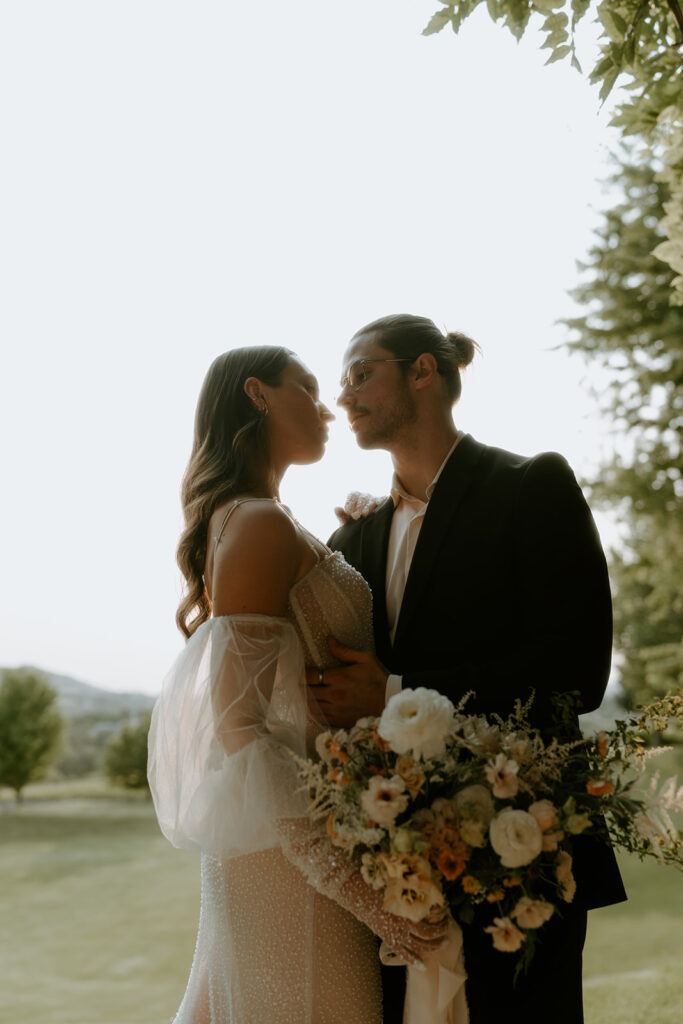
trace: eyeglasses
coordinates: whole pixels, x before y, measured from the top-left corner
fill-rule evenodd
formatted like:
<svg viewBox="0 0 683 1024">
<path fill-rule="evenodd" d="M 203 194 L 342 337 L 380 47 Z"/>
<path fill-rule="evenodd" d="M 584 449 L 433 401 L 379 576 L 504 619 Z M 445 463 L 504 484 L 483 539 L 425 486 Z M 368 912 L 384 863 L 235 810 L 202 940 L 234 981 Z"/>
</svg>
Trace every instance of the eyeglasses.
<svg viewBox="0 0 683 1024">
<path fill-rule="evenodd" d="M 407 358 L 395 358 L 373 359 L 369 358 L 359 360 L 351 364 L 347 374 L 340 379 L 339 386 L 341 390 L 348 387 L 353 391 L 360 389 L 366 382 L 369 375 L 366 369 L 366 365 L 370 363 L 407 362 L 413 362 L 414 360 Z"/>
</svg>

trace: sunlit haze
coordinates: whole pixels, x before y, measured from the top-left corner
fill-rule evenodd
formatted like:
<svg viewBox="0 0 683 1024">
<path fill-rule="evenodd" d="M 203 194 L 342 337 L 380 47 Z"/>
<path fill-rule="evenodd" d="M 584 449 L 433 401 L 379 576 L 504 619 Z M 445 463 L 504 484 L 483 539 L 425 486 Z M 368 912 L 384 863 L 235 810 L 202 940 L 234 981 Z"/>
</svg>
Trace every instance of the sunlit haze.
<svg viewBox="0 0 683 1024">
<path fill-rule="evenodd" d="M 189 452 L 195 403 L 207 366 L 221 350 L 246 344 L 284 344 L 295 350 L 319 378 L 323 400 L 333 403 L 346 341 L 364 323 L 391 312 L 415 312 L 476 338 L 484 352 L 467 371 L 455 422 L 480 440 L 526 454 L 559 449 L 585 480 L 609 437 L 589 390 L 595 373 L 560 349 L 568 332 L 555 321 L 575 310 L 568 296 L 606 200 L 600 187 L 615 138 L 595 91 L 569 66 L 547 66 L 536 36 L 517 44 L 480 9 L 459 35 L 420 36 L 438 0 L 369 0 L 191 4 L 157 0 L 36 2 L 4 5 L 0 17 L 0 128 L 3 140 L 1 337 L 3 349 L 1 424 L 3 478 L 0 666 L 31 664 L 113 689 L 155 692 L 182 642 L 173 622 L 181 585 L 173 556 L 181 523 L 178 490 Z M 281 495 L 301 521 L 325 539 L 335 526 L 333 509 L 352 488 L 386 494 L 392 470 L 387 454 L 359 451 L 339 410 L 323 462 L 288 473 Z"/>
</svg>

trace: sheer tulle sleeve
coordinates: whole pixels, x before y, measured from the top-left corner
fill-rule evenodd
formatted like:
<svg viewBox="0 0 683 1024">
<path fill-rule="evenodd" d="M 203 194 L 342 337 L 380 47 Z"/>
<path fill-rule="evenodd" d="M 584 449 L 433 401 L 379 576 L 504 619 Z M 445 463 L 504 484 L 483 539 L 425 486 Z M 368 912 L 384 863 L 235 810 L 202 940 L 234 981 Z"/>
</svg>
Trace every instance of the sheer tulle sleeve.
<svg viewBox="0 0 683 1024">
<path fill-rule="evenodd" d="M 165 836 L 178 848 L 199 849 L 222 859 L 279 846 L 278 820 L 307 817 L 307 794 L 302 790 L 291 751 L 306 757 L 307 712 L 303 652 L 293 625 L 286 619 L 257 615 L 233 615 L 209 620 L 194 633 L 166 678 L 153 713 L 149 737 L 148 777 L 159 824 Z"/>
</svg>

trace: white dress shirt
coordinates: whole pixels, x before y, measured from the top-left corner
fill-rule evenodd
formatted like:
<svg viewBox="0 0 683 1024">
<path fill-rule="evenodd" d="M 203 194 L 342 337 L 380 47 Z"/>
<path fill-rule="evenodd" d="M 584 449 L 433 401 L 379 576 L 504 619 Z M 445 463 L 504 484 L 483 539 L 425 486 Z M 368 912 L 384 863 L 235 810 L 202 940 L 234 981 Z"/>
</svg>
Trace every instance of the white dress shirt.
<svg viewBox="0 0 683 1024">
<path fill-rule="evenodd" d="M 428 504 L 441 474 L 463 435 L 459 431 L 455 440 L 432 481 L 426 489 L 426 502 L 414 497 L 406 492 L 395 473 L 392 481 L 391 496 L 395 507 L 390 530 L 386 570 L 386 608 L 391 641 L 394 642 L 404 592 L 414 553 Z M 385 701 L 402 689 L 402 676 L 391 674 L 387 679 Z"/>
</svg>

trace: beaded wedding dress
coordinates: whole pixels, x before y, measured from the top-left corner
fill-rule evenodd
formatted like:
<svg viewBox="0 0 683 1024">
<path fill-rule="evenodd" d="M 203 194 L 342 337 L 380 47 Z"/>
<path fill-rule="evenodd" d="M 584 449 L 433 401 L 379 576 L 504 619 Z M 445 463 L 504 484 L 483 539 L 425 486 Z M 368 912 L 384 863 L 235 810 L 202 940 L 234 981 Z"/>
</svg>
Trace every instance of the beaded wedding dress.
<svg viewBox="0 0 683 1024">
<path fill-rule="evenodd" d="M 310 756 L 315 736 L 323 727 L 313 721 L 307 709 L 304 665 L 334 665 L 325 639 L 330 635 L 354 649 L 373 649 L 371 595 L 363 578 L 336 552 L 325 555 L 291 590 L 286 618 L 247 614 L 212 618 L 195 631 L 167 677 L 153 715 L 149 741 L 149 779 L 161 829 L 174 846 L 201 851 L 202 899 L 197 943 L 188 985 L 173 1024 L 381 1024 L 381 990 L 376 938 L 366 926 L 307 882 L 302 869 L 315 886 L 316 872 L 339 873 L 339 886 L 352 868 L 343 856 L 317 864 L 313 855 L 300 871 L 282 833 L 282 822 L 307 829 L 307 795 L 302 792 L 291 753 Z M 328 876 L 324 892 L 335 893 Z"/>
</svg>

